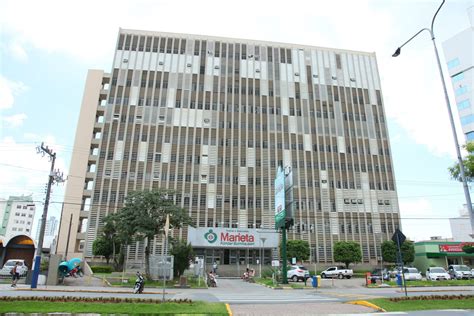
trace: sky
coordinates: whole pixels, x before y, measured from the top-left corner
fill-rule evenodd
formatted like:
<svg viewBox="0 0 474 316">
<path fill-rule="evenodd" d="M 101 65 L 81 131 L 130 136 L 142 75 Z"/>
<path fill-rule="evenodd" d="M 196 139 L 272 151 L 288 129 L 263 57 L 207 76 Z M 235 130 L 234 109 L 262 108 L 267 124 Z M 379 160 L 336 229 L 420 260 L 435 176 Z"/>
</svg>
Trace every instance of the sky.
<svg viewBox="0 0 474 316">
<path fill-rule="evenodd" d="M 30 195 L 38 202 L 33 234 L 36 229 L 36 222 L 41 215 L 50 165 L 48 158 L 37 154 L 36 148 L 43 142 L 57 154 L 56 166 L 68 177 L 68 172 L 87 69 L 102 69 L 110 73 L 119 28 L 195 34 L 261 40 L 373 52 L 377 57 L 387 118 L 402 221 L 402 230 L 412 241 L 424 240 L 432 236 L 451 237 L 448 218 L 457 217 L 465 201 L 461 183 L 452 180 L 447 169 L 456 161 L 456 152 L 432 42 L 428 33 L 424 32 L 403 48 L 401 56 L 392 58 L 394 50 L 422 28 L 430 27 L 432 18 L 441 1 L 425 0 L 407 0 L 255 1 L 167 1 L 149 0 L 127 1 L 94 1 L 84 0 L 76 3 L 56 0 L 31 1 L 21 0 L 1 0 L 0 5 L 0 198 L 6 198 L 10 195 Z M 447 74 L 442 48 L 442 42 L 469 27 L 467 8 L 474 4 L 469 0 L 447 0 L 437 17 L 434 30 L 444 69 Z M 64 185 L 53 186 L 48 216 L 61 217 L 61 203 L 64 199 Z M 464 143 L 455 105 L 453 107 L 459 142 Z M 447 81 L 451 102 L 455 104 L 450 81 Z"/>
</svg>

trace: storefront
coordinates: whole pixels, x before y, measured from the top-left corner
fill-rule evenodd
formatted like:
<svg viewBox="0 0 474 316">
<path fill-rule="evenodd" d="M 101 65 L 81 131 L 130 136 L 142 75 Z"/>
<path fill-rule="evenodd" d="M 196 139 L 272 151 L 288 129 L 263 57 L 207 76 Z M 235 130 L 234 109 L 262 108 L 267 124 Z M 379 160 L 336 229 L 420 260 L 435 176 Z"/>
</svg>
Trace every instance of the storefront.
<svg viewBox="0 0 474 316">
<path fill-rule="evenodd" d="M 213 262 L 217 262 L 220 275 L 233 276 L 240 276 L 246 268 L 259 269 L 261 262 L 264 266 L 270 266 L 272 261 L 278 258 L 278 250 L 279 236 L 277 232 L 273 230 L 261 229 L 218 228 L 194 228 L 190 227 L 188 230 L 188 240 L 191 244 L 197 257 L 203 258 L 206 266 L 206 270 L 210 270 Z"/>
<path fill-rule="evenodd" d="M 426 241 L 415 243 L 415 255 L 414 266 L 420 270 L 424 274 L 428 267 L 437 266 L 446 268 L 452 264 L 464 264 L 474 269 L 474 254 L 469 254 L 462 251 L 463 246 L 469 244 L 474 246 L 474 243 L 458 242 L 434 241 Z"/>
</svg>

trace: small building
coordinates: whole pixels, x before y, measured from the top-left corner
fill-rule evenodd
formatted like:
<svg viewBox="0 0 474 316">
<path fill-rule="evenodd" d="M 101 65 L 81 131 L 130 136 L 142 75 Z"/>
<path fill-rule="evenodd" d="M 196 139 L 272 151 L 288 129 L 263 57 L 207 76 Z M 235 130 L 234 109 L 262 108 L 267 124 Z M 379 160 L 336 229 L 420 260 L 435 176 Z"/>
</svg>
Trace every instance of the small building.
<svg viewBox="0 0 474 316">
<path fill-rule="evenodd" d="M 474 253 L 469 254 L 462 251 L 463 246 L 469 244 L 474 245 L 474 243 L 466 242 L 452 241 L 433 240 L 429 241 L 415 242 L 415 255 L 414 266 L 424 273 L 428 267 L 433 266 L 447 267 L 452 264 L 464 264 L 474 268 Z"/>
</svg>

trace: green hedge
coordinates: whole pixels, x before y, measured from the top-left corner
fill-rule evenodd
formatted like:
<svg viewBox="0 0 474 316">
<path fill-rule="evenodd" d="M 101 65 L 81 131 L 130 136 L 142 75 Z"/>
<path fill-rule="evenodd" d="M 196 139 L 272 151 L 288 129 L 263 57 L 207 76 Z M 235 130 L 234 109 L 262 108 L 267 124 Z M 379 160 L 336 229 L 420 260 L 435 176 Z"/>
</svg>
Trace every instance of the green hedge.
<svg viewBox="0 0 474 316">
<path fill-rule="evenodd" d="M 113 271 L 112 267 L 110 266 L 91 266 L 91 269 L 93 273 L 112 273 Z"/>
</svg>

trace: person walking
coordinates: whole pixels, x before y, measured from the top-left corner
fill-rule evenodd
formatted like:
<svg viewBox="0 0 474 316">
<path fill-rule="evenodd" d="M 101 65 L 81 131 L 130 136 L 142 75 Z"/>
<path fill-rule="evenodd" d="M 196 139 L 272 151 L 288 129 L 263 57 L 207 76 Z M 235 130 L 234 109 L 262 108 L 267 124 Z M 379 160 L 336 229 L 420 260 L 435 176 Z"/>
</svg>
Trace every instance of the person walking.
<svg viewBox="0 0 474 316">
<path fill-rule="evenodd" d="M 218 265 L 216 261 L 214 261 L 213 264 L 213 271 L 211 271 L 215 274 L 217 274 Z"/>
<path fill-rule="evenodd" d="M 17 283 L 17 282 L 20 278 L 19 268 L 20 262 L 16 262 L 15 265 L 10 272 L 10 273 L 12 276 L 12 282 L 11 287 L 16 287 Z"/>
</svg>

